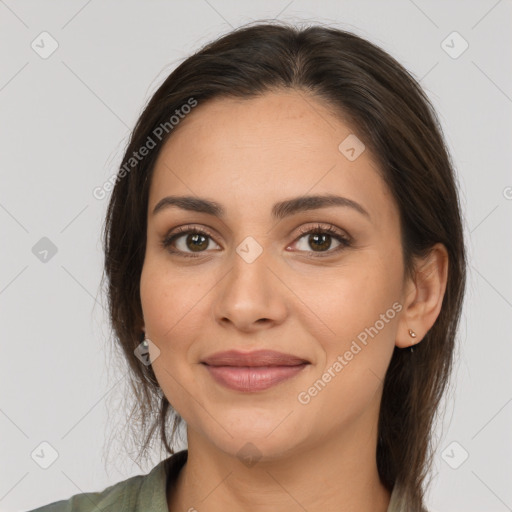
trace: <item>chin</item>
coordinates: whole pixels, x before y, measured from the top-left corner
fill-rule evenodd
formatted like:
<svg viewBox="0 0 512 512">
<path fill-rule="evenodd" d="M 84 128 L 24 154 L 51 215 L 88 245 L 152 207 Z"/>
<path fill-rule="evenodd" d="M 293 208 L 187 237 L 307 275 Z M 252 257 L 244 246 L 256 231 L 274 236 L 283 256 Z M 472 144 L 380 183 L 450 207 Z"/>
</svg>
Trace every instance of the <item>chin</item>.
<svg viewBox="0 0 512 512">
<path fill-rule="evenodd" d="M 224 429 L 215 422 L 215 428 L 210 422 L 209 426 L 214 429 L 204 433 L 212 445 L 214 445 L 220 450 L 231 456 L 239 458 L 242 462 L 250 460 L 268 461 L 278 459 L 297 449 L 302 440 L 299 425 L 295 425 L 296 418 L 290 422 L 291 417 L 283 421 L 287 414 L 281 414 L 251 421 L 244 415 L 235 415 L 231 418 L 224 416 L 220 422 Z"/>
<path fill-rule="evenodd" d="M 296 448 L 296 443 L 291 440 L 294 438 L 287 434 L 287 442 L 279 442 L 277 439 L 271 440 L 264 438 L 241 437 L 219 440 L 211 440 L 218 448 L 227 454 L 238 459 L 245 465 L 250 467 L 258 463 L 270 461 L 279 459 L 291 452 Z"/>
</svg>

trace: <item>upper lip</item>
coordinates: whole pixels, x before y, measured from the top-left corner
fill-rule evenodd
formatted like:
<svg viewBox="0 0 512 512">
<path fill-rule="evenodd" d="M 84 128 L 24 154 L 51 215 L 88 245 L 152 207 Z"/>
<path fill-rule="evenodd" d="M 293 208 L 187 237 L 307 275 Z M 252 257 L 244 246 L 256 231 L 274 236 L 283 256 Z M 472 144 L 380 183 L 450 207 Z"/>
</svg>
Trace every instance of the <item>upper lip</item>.
<svg viewBox="0 0 512 512">
<path fill-rule="evenodd" d="M 230 351 L 219 352 L 205 358 L 201 362 L 211 366 L 247 366 L 251 367 L 270 366 L 294 366 L 310 362 L 294 355 L 268 350 L 260 350 L 248 352 L 243 352 L 235 350 L 228 350 Z"/>
</svg>

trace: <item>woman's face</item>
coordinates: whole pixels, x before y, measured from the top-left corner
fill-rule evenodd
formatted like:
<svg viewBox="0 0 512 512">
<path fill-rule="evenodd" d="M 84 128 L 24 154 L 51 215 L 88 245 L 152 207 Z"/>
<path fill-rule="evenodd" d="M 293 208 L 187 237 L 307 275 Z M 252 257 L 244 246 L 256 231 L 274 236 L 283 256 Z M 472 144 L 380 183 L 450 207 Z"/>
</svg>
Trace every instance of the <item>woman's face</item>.
<svg viewBox="0 0 512 512">
<path fill-rule="evenodd" d="M 255 99 L 216 99 L 197 106 L 163 147 L 155 167 L 149 197 L 146 255 L 140 282 L 145 334 L 152 342 L 153 369 L 167 399 L 187 423 L 190 430 L 225 453 L 236 455 L 252 442 L 260 456 L 270 458 L 314 446 L 330 436 L 341 436 L 356 429 L 363 437 L 376 430 L 383 380 L 393 352 L 405 294 L 398 209 L 368 152 L 345 124 L 311 96 L 293 91 L 266 94 Z M 230 350 L 246 353 L 258 350 L 270 350 L 292 355 L 310 363 L 294 368 L 272 368 L 269 374 L 289 377 L 265 388 L 265 369 L 234 368 L 213 369 L 203 362 L 213 354 Z M 277 203 L 327 194 L 349 199 L 360 207 L 339 204 L 301 210 L 290 207 L 274 208 Z M 222 208 L 223 216 L 168 204 L 153 212 L 160 200 L 172 195 L 212 201 Z M 246 390 L 230 387 L 215 378 L 219 375 L 250 380 Z M 181 233 L 166 248 L 162 243 L 181 227 L 207 231 L 204 235 Z M 321 233 L 303 234 L 320 224 Z"/>
</svg>

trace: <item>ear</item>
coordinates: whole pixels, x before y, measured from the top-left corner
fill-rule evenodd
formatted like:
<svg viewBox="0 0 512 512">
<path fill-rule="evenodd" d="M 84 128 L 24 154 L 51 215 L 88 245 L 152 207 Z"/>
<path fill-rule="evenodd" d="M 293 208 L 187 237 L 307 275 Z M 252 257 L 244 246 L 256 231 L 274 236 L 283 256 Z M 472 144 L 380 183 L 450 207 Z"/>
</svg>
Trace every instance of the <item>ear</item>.
<svg viewBox="0 0 512 512">
<path fill-rule="evenodd" d="M 420 342 L 435 322 L 440 312 L 447 284 L 449 256 L 444 244 L 436 243 L 425 258 L 416 260 L 414 277 L 405 283 L 402 298 L 403 309 L 399 320 L 396 341 L 396 347 L 405 348 Z M 417 334 L 414 338 L 409 334 L 409 328 Z"/>
</svg>

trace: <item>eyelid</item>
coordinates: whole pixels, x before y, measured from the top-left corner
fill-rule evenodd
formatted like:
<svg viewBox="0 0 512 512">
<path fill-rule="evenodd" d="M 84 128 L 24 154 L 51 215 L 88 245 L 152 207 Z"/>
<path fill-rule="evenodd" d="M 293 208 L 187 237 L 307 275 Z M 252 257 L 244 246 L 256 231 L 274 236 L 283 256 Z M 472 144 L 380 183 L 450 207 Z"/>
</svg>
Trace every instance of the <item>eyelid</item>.
<svg viewBox="0 0 512 512">
<path fill-rule="evenodd" d="M 323 223 L 317 221 L 300 227 L 298 235 L 294 237 L 291 246 L 308 234 L 315 234 L 315 232 L 328 235 L 336 239 L 340 245 L 335 249 L 322 252 L 308 251 L 299 251 L 297 252 L 307 254 L 314 258 L 319 257 L 327 257 L 332 256 L 351 246 L 353 242 L 353 238 L 344 230 L 329 223 Z M 207 253 L 207 250 L 196 253 L 189 253 L 178 250 L 170 250 L 169 248 L 174 241 L 182 236 L 193 233 L 201 234 L 211 238 L 217 245 L 221 245 L 215 241 L 216 236 L 211 229 L 203 225 L 199 226 L 195 224 L 186 224 L 172 229 L 164 236 L 160 244 L 167 251 L 180 256 L 197 258 L 201 256 L 201 252 Z"/>
<path fill-rule="evenodd" d="M 203 225 L 189 224 L 185 224 L 171 229 L 164 235 L 163 240 L 164 241 L 168 240 L 174 237 L 192 232 L 198 232 L 206 235 L 214 239 L 216 236 L 211 228 L 207 227 Z"/>
<path fill-rule="evenodd" d="M 299 229 L 299 238 L 304 235 L 307 234 L 316 229 L 322 233 L 326 232 L 329 234 L 341 237 L 348 241 L 352 242 L 352 237 L 344 230 L 333 225 L 328 223 L 314 222 L 312 226 L 301 226 Z"/>
</svg>

